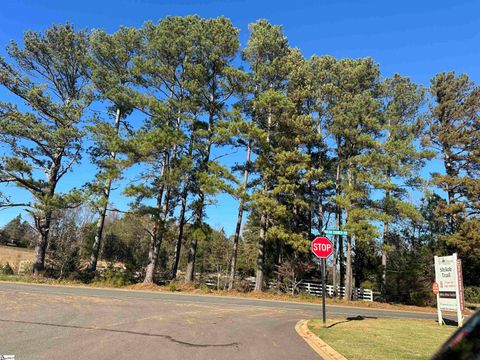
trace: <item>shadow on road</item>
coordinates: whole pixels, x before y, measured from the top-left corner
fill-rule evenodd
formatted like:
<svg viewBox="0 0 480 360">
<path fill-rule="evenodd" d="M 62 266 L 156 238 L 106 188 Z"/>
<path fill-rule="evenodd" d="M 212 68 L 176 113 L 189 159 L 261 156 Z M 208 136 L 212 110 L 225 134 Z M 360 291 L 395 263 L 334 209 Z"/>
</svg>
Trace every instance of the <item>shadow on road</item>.
<svg viewBox="0 0 480 360">
<path fill-rule="evenodd" d="M 182 345 L 190 347 L 198 347 L 202 348 L 209 347 L 238 347 L 239 344 L 237 342 L 222 344 L 196 344 L 178 340 L 168 335 L 148 333 L 144 332 L 139 332 L 127 330 L 112 329 L 95 327 L 82 326 L 50 323 L 40 322 L 34 322 L 17 320 L 1 319 L 0 318 L 0 322 L 25 324 L 55 327 L 66 328 L 100 331 L 110 332 L 117 333 L 122 333 L 135 335 L 153 337 L 159 337 L 164 338 L 172 342 Z"/>
</svg>

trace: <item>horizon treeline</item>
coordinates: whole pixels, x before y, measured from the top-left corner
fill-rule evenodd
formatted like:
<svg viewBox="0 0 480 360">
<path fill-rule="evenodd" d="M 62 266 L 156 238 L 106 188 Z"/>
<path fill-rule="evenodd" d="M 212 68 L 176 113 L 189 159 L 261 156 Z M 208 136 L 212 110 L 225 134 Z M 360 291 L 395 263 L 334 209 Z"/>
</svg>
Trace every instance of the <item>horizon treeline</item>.
<svg viewBox="0 0 480 360">
<path fill-rule="evenodd" d="M 479 286 L 480 258 L 480 88 L 466 75 L 452 71 L 434 75 L 428 88 L 412 82 L 408 76 L 398 74 L 385 78 L 373 58 L 345 59 L 315 55 L 306 60 L 299 49 L 290 46 L 282 28 L 262 19 L 250 24 L 248 43 L 241 49 L 238 29 L 225 17 L 206 19 L 196 16 L 162 18 L 158 23 L 147 22 L 140 28 L 122 27 L 111 35 L 102 30 L 75 30 L 71 24 L 54 25 L 43 32 L 26 31 L 22 44 L 9 43 L 6 58 L 0 58 L 0 84 L 16 101 L 0 100 L 0 182 L 30 192 L 31 201 L 21 202 L 2 188 L 0 207 L 19 207 L 30 213 L 35 231 L 35 274 L 44 273 L 49 258 L 52 269 L 67 256 L 74 269 L 94 276 L 99 259 L 130 261 L 145 283 L 175 279 L 180 270 L 188 284 L 207 269 L 226 275 L 229 289 L 246 276 L 256 276 L 255 291 L 263 291 L 269 280 L 313 275 L 309 242 L 326 227 L 348 230 L 348 236 L 333 236 L 335 251 L 328 268 L 331 283 L 345 287 L 345 299 L 352 299 L 352 288 L 367 285 L 380 291 L 384 300 L 412 302 L 428 297 L 432 276 L 433 256 L 457 252 L 463 261 L 465 284 Z M 238 199 L 238 211 L 230 215 L 236 230 L 231 239 L 206 224 L 206 210 L 220 194 L 229 194 Z M 89 161 L 97 170 L 93 180 L 65 192 L 58 190 L 64 176 L 83 162 Z M 131 201 L 125 215 L 111 208 L 110 193 L 121 183 L 127 184 L 122 194 Z M 81 207 L 94 209 L 95 219 L 82 227 L 74 226 Z M 225 165 L 232 150 L 245 159 L 231 166 Z M 438 171 L 425 177 L 424 167 L 433 160 Z M 127 177 L 129 167 L 141 164 L 135 177 Z M 83 243 L 72 251 L 72 243 Z"/>
</svg>

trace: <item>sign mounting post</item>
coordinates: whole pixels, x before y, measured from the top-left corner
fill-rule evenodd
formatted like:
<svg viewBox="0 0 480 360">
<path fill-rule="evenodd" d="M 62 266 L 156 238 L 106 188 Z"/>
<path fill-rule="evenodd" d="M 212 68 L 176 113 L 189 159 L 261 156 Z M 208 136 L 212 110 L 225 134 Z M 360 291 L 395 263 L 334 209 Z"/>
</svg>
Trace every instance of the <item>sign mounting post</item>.
<svg viewBox="0 0 480 360">
<path fill-rule="evenodd" d="M 317 257 L 321 259 L 321 267 L 322 289 L 322 308 L 323 326 L 326 327 L 326 282 L 325 278 L 326 266 L 326 259 L 332 254 L 333 250 L 333 244 L 328 238 L 324 237 L 316 237 L 311 244 L 311 250 Z"/>
</svg>

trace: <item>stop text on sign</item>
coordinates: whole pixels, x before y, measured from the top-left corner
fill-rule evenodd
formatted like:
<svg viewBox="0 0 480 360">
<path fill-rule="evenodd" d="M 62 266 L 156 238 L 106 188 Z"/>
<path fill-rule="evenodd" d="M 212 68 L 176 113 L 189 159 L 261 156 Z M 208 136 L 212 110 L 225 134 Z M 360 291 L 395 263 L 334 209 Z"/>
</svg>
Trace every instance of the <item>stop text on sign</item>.
<svg viewBox="0 0 480 360">
<path fill-rule="evenodd" d="M 313 244 L 313 250 L 317 251 L 321 251 L 326 252 L 330 251 L 332 247 L 332 245 L 328 244 Z"/>
<path fill-rule="evenodd" d="M 333 245 L 331 241 L 327 238 L 325 237 L 317 237 L 312 241 L 311 248 L 312 251 L 317 257 L 322 258 L 327 258 L 332 254 L 333 250 Z"/>
</svg>

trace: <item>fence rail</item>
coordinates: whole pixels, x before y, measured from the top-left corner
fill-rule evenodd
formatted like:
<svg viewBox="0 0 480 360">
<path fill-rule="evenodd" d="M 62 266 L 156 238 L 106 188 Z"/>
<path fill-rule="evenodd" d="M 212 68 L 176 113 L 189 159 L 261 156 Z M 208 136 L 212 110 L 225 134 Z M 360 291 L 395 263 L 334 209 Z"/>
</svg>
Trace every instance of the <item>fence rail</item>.
<svg viewBox="0 0 480 360">
<path fill-rule="evenodd" d="M 305 293 L 314 296 L 322 296 L 322 286 L 320 282 L 308 281 L 301 281 L 296 287 L 296 291 Z M 369 289 L 359 288 L 353 288 L 352 291 L 352 299 L 355 300 L 374 301 L 374 295 L 373 291 Z M 337 286 L 336 295 L 334 291 L 334 287 L 331 285 L 326 285 L 326 294 L 330 297 L 334 297 L 335 295 L 338 297 L 343 297 L 345 293 L 345 288 L 343 287 Z M 218 279 L 210 278 L 205 280 L 205 284 L 209 287 L 216 288 L 219 282 Z M 276 281 L 272 280 L 266 285 L 270 289 L 277 287 Z M 250 280 L 250 289 L 253 290 L 255 286 L 255 280 Z M 287 288 L 283 287 L 283 290 L 290 293 L 292 292 L 292 285 Z"/>
<path fill-rule="evenodd" d="M 321 283 L 307 282 L 302 282 L 298 287 L 310 295 L 321 296 L 322 292 L 322 287 Z M 373 301 L 373 291 L 369 289 L 359 288 L 352 288 L 352 297 L 354 300 L 358 300 Z M 343 297 L 345 293 L 345 287 L 337 286 L 336 292 L 336 296 Z M 333 285 L 326 285 L 326 292 L 330 297 L 334 297 L 334 289 Z"/>
</svg>

